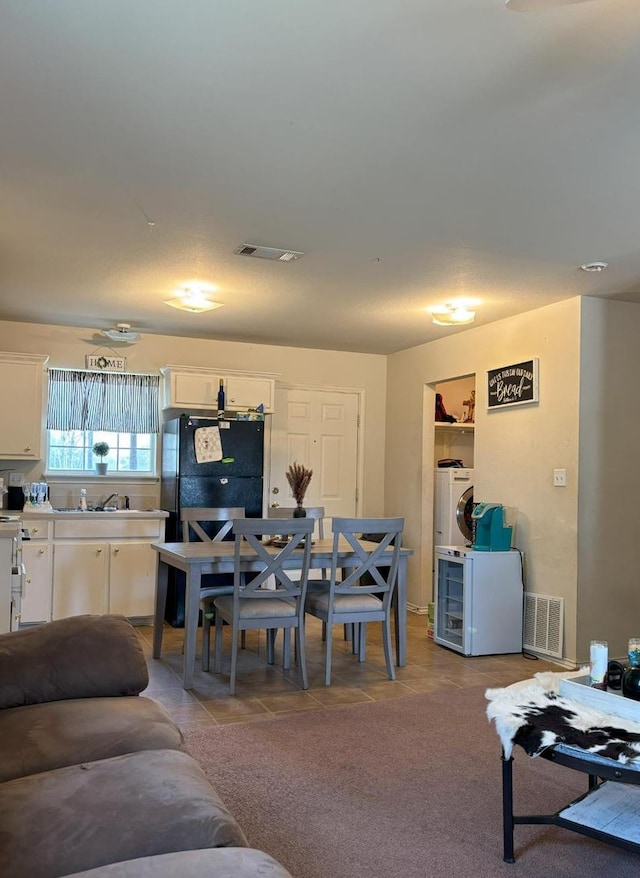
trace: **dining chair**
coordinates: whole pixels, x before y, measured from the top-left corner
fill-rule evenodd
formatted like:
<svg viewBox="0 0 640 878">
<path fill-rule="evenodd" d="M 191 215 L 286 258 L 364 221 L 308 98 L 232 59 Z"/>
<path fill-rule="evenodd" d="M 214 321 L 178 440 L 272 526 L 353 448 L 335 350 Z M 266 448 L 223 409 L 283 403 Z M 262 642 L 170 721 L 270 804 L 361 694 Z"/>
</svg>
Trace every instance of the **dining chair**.
<svg viewBox="0 0 640 878">
<path fill-rule="evenodd" d="M 324 539 L 324 529 L 325 509 L 322 505 L 315 507 L 305 507 L 306 517 L 314 520 L 317 524 L 317 534 L 320 539 Z M 289 519 L 293 518 L 294 507 L 285 507 L 279 506 L 277 507 L 269 507 L 267 513 L 268 518 L 281 519 Z"/>
<path fill-rule="evenodd" d="M 354 641 L 358 638 L 358 658 L 364 661 L 365 627 L 368 622 L 381 621 L 384 653 L 389 679 L 395 680 L 395 673 L 391 652 L 391 629 L 390 622 L 392 601 L 397 579 L 400 551 L 405 518 L 348 518 L 334 517 L 332 521 L 333 540 L 331 569 L 328 589 L 308 591 L 304 610 L 326 623 L 325 685 L 331 685 L 332 629 L 335 623 L 352 625 Z M 374 531 L 381 539 L 374 550 L 365 549 L 360 543 L 360 534 Z M 345 544 L 355 552 L 356 562 L 345 570 L 339 554 L 340 546 Z"/>
<path fill-rule="evenodd" d="M 204 541 L 218 542 L 223 540 L 230 534 L 234 519 L 245 518 L 245 507 L 192 507 L 180 509 L 183 542 Z M 218 596 L 233 593 L 233 577 L 229 574 L 210 574 L 202 577 L 202 586 L 200 592 L 200 600 L 202 612 L 202 671 L 208 671 L 210 663 L 210 629 L 214 612 L 213 599 Z"/>
<path fill-rule="evenodd" d="M 233 532 L 235 537 L 233 594 L 214 598 L 215 616 L 215 637 L 214 672 L 221 673 L 223 622 L 227 622 L 231 629 L 231 647 L 230 696 L 235 693 L 239 633 L 251 629 L 263 629 L 267 631 L 268 660 L 272 661 L 273 643 L 277 630 L 296 630 L 296 652 L 303 690 L 308 688 L 305 654 L 304 627 L 305 600 L 310 561 L 311 542 L 314 520 L 310 518 L 290 519 L 252 519 L 233 520 Z M 254 552 L 260 569 L 248 571 L 241 570 L 241 558 L 248 550 Z M 297 558 L 296 568 L 301 570 L 300 580 L 292 579 L 287 570 L 287 563 L 293 553 L 302 551 L 302 559 Z M 288 637 L 285 637 L 285 667 L 287 667 Z M 274 546 L 271 541 L 278 537 L 282 538 Z M 272 576 L 276 587 L 269 587 Z"/>
<path fill-rule="evenodd" d="M 305 507 L 306 517 L 313 519 L 317 524 L 317 529 L 313 528 L 319 539 L 324 539 L 325 535 L 324 527 L 325 511 L 325 506 L 317 506 L 315 507 Z M 322 567 L 322 569 L 310 571 L 307 592 L 316 588 L 327 588 L 328 570 Z M 269 507 L 267 514 L 269 518 L 294 518 L 293 514 L 295 507 Z M 322 639 L 325 640 L 326 636 L 326 626 L 323 622 L 322 629 Z M 346 625 L 344 635 L 348 640 L 348 633 Z"/>
</svg>

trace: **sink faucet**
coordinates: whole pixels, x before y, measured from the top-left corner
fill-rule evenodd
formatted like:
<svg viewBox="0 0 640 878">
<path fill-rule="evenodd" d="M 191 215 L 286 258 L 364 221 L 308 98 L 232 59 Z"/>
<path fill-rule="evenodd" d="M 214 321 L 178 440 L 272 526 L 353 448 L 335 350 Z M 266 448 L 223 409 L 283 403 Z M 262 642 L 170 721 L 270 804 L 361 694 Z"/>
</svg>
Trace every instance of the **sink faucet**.
<svg viewBox="0 0 640 878">
<path fill-rule="evenodd" d="M 116 499 L 116 503 L 115 505 L 117 506 L 118 493 L 114 492 L 105 500 L 103 504 L 101 504 L 103 508 L 107 507 L 109 505 L 109 501 L 110 501 L 115 498 Z"/>
</svg>

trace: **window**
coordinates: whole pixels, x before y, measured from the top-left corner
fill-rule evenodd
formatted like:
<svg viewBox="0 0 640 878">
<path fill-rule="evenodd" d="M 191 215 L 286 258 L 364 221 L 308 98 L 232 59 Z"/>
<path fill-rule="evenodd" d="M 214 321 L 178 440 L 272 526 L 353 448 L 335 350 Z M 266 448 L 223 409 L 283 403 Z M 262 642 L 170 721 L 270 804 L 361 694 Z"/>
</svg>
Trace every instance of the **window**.
<svg viewBox="0 0 640 878">
<path fill-rule="evenodd" d="M 155 436 L 159 429 L 158 394 L 160 377 L 151 375 L 93 372 L 81 370 L 50 369 L 47 415 L 47 435 L 48 439 L 47 468 L 49 472 L 81 473 L 94 472 L 96 463 L 105 462 L 111 472 L 152 474 L 155 470 Z M 103 459 L 96 457 L 92 448 L 96 442 L 106 442 L 109 447 L 108 455 Z"/>
<path fill-rule="evenodd" d="M 85 473 L 89 471 L 94 472 L 96 463 L 102 461 L 108 464 L 108 471 L 112 473 L 127 473 L 152 474 L 155 469 L 155 435 L 147 433 L 120 433 L 100 431 L 63 430 L 48 430 L 48 457 L 47 468 L 48 472 L 72 472 Z M 104 458 L 97 458 L 93 452 L 93 445 L 98 441 L 105 441 L 109 446 L 109 454 Z"/>
</svg>

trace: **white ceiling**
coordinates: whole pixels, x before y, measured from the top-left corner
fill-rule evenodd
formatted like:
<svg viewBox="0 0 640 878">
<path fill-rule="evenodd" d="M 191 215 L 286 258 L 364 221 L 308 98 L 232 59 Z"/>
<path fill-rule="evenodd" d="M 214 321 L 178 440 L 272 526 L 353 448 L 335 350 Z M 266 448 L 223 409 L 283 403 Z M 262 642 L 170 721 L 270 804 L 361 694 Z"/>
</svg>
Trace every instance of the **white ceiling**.
<svg viewBox="0 0 640 878">
<path fill-rule="evenodd" d="M 463 296 L 479 299 L 475 326 L 581 294 L 640 300 L 640 126 L 638 120 L 640 5 L 636 0 L 553 0 L 555 7 L 524 12 L 506 9 L 502 0 L 63 0 L 0 0 L 0 319 L 106 328 L 123 321 L 144 332 L 386 354 L 462 330 L 435 327 L 424 309 Z M 162 303 L 190 279 L 213 284 L 224 307 L 201 315 L 179 312 Z M 288 264 L 236 256 L 232 251 L 244 242 L 304 251 L 303 259 Z M 585 274 L 577 266 L 598 259 L 611 264 L 605 273 Z"/>
</svg>

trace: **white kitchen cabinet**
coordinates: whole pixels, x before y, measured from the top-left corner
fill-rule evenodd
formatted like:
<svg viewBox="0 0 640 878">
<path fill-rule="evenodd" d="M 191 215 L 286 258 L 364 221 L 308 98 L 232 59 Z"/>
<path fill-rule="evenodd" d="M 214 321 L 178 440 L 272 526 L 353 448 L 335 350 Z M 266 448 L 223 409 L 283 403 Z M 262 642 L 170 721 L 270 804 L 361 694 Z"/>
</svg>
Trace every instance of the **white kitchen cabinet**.
<svg viewBox="0 0 640 878">
<path fill-rule="evenodd" d="M 153 615 L 157 569 L 157 555 L 150 544 L 164 540 L 165 514 L 146 516 L 141 513 L 78 513 L 25 516 L 22 520 L 32 539 L 23 542 L 23 557 L 26 573 L 26 596 L 23 602 L 22 623 L 32 623 L 82 614 L 118 613 L 132 619 L 149 619 Z"/>
<path fill-rule="evenodd" d="M 221 378 L 223 380 L 225 393 L 225 411 L 244 411 L 262 404 L 265 412 L 273 412 L 275 385 L 275 375 L 264 373 L 245 373 L 213 369 L 202 369 L 194 367 L 167 365 L 160 370 L 164 378 L 163 409 L 180 409 L 184 411 L 206 411 L 210 412 L 218 410 L 217 397 Z"/>
<path fill-rule="evenodd" d="M 0 459 L 25 460 L 40 459 L 43 424 L 44 399 L 43 395 L 44 369 L 49 357 L 12 353 L 0 352 L 0 410 L 4 413 L 0 423 Z"/>
<path fill-rule="evenodd" d="M 27 624 L 51 621 L 52 615 L 53 557 L 53 547 L 49 542 L 34 541 L 32 542 L 23 542 L 22 551 L 22 558 L 25 569 L 24 592 L 21 602 L 21 624 Z"/>
<path fill-rule="evenodd" d="M 109 543 L 109 612 L 123 615 L 129 618 L 138 618 L 152 616 L 154 611 L 155 587 L 157 572 L 157 552 L 150 548 L 150 543 L 134 542 Z"/>
<path fill-rule="evenodd" d="M 108 582 L 107 575 L 109 558 L 106 543 L 71 543 L 58 543 L 54 545 L 53 584 L 53 619 L 85 614 L 103 614 L 108 612 Z"/>
<path fill-rule="evenodd" d="M 225 380 L 225 408 L 229 410 L 246 410 L 250 408 L 254 408 L 263 403 L 265 412 L 273 412 L 273 404 L 275 381 L 268 378 L 236 376 L 229 375 Z"/>
</svg>

